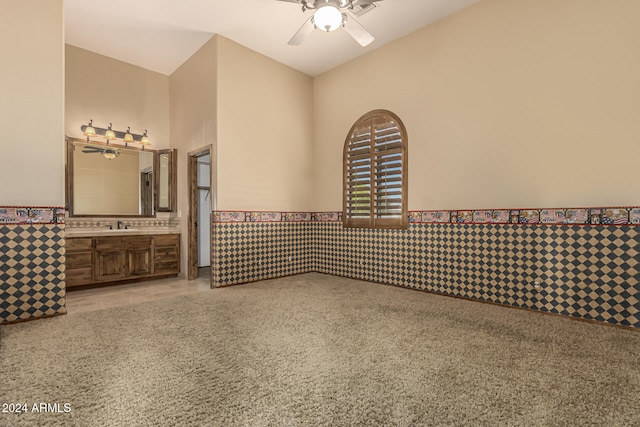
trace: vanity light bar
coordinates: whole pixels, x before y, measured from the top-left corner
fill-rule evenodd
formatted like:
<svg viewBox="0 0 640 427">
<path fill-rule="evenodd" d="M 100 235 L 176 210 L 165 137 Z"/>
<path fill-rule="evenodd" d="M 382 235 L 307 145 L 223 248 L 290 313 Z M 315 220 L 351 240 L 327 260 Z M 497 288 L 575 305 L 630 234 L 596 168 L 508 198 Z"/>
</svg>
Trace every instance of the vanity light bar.
<svg viewBox="0 0 640 427">
<path fill-rule="evenodd" d="M 80 129 L 87 138 L 87 142 L 91 136 L 102 136 L 107 138 L 107 143 L 111 140 L 116 139 L 120 139 L 125 142 L 125 146 L 130 142 L 137 142 L 143 145 L 143 150 L 145 145 L 151 145 L 150 141 L 147 135 L 147 131 L 145 128 L 144 134 L 140 135 L 131 133 L 129 128 L 124 132 L 112 129 L 112 125 L 110 122 L 108 128 L 94 127 L 91 119 L 87 125 L 82 125 Z"/>
</svg>

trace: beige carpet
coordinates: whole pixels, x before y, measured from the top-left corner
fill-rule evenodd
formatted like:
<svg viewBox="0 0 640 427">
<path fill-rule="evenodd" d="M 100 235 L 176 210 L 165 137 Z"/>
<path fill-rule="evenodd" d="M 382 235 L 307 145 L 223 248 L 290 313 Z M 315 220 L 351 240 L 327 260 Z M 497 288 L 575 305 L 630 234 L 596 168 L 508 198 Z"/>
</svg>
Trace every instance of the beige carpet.
<svg viewBox="0 0 640 427">
<path fill-rule="evenodd" d="M 217 290 L 207 293 L 2 327 L 0 358 L 0 403 L 69 403 L 71 413 L 13 415 L 0 412 L 0 425 L 22 426 L 243 425 L 405 425 L 491 425 L 624 426 L 638 425 L 640 418 L 640 336 L 638 332 L 450 298 L 314 273 Z"/>
</svg>

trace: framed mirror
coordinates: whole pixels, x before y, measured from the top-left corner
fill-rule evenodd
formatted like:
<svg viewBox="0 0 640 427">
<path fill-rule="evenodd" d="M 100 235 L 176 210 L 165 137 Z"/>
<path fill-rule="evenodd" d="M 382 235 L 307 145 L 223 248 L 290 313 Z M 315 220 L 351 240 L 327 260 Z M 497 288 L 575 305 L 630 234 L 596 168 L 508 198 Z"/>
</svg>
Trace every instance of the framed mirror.
<svg viewBox="0 0 640 427">
<path fill-rule="evenodd" d="M 157 151 L 157 161 L 155 169 L 157 171 L 156 175 L 157 203 L 157 212 L 174 212 L 176 208 L 177 162 L 175 149 L 169 149 L 167 150 L 161 150 Z"/>
<path fill-rule="evenodd" d="M 88 217 L 92 216 L 109 217 L 154 217 L 158 211 L 159 161 L 159 151 L 93 141 L 89 141 L 67 137 L 67 156 L 66 195 L 67 207 L 70 217 Z M 171 163 L 163 175 L 167 174 L 169 183 L 176 179 Z M 168 189 L 168 200 L 174 199 L 175 184 Z M 175 150 L 162 150 L 170 152 L 171 161 L 175 154 Z"/>
</svg>

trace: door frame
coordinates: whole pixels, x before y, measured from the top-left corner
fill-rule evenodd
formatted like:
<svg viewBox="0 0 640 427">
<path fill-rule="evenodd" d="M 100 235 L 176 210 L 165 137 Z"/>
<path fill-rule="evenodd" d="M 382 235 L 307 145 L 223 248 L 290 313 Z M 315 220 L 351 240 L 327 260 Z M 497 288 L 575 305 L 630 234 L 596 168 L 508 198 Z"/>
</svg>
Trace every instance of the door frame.
<svg viewBox="0 0 640 427">
<path fill-rule="evenodd" d="M 143 216 L 151 216 L 155 214 L 154 209 L 155 205 L 153 184 L 154 182 L 153 169 L 154 168 L 150 167 L 145 169 L 140 172 L 140 204 L 141 206 L 140 211 Z"/>
<path fill-rule="evenodd" d="M 212 145 L 207 145 L 188 153 L 188 163 L 187 161 L 188 177 L 189 211 L 188 216 L 188 247 L 187 280 L 193 280 L 198 277 L 198 258 L 199 236 L 197 223 L 199 206 L 198 199 L 198 176 L 197 159 L 208 154 L 212 165 L 213 163 L 212 153 L 213 155 Z M 212 201 L 213 201 L 213 188 L 211 180 L 211 172 L 209 179 L 210 184 Z M 209 269 L 210 283 L 211 281 L 211 269 Z"/>
</svg>

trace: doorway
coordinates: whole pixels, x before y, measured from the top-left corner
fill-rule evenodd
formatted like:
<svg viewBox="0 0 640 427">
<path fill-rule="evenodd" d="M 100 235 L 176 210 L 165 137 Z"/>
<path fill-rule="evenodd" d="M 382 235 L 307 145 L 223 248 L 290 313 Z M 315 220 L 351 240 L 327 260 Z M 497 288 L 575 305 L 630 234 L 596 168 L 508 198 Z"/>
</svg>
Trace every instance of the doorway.
<svg viewBox="0 0 640 427">
<path fill-rule="evenodd" d="M 140 212 L 142 216 L 153 216 L 153 173 L 151 167 L 140 172 Z"/>
<path fill-rule="evenodd" d="M 206 269 L 210 280 L 210 227 L 213 198 L 211 182 L 211 146 L 208 146 L 188 153 L 189 196 L 188 235 L 189 244 L 188 251 L 188 266 L 187 279 L 193 280 L 198 278 L 199 269 Z"/>
</svg>

